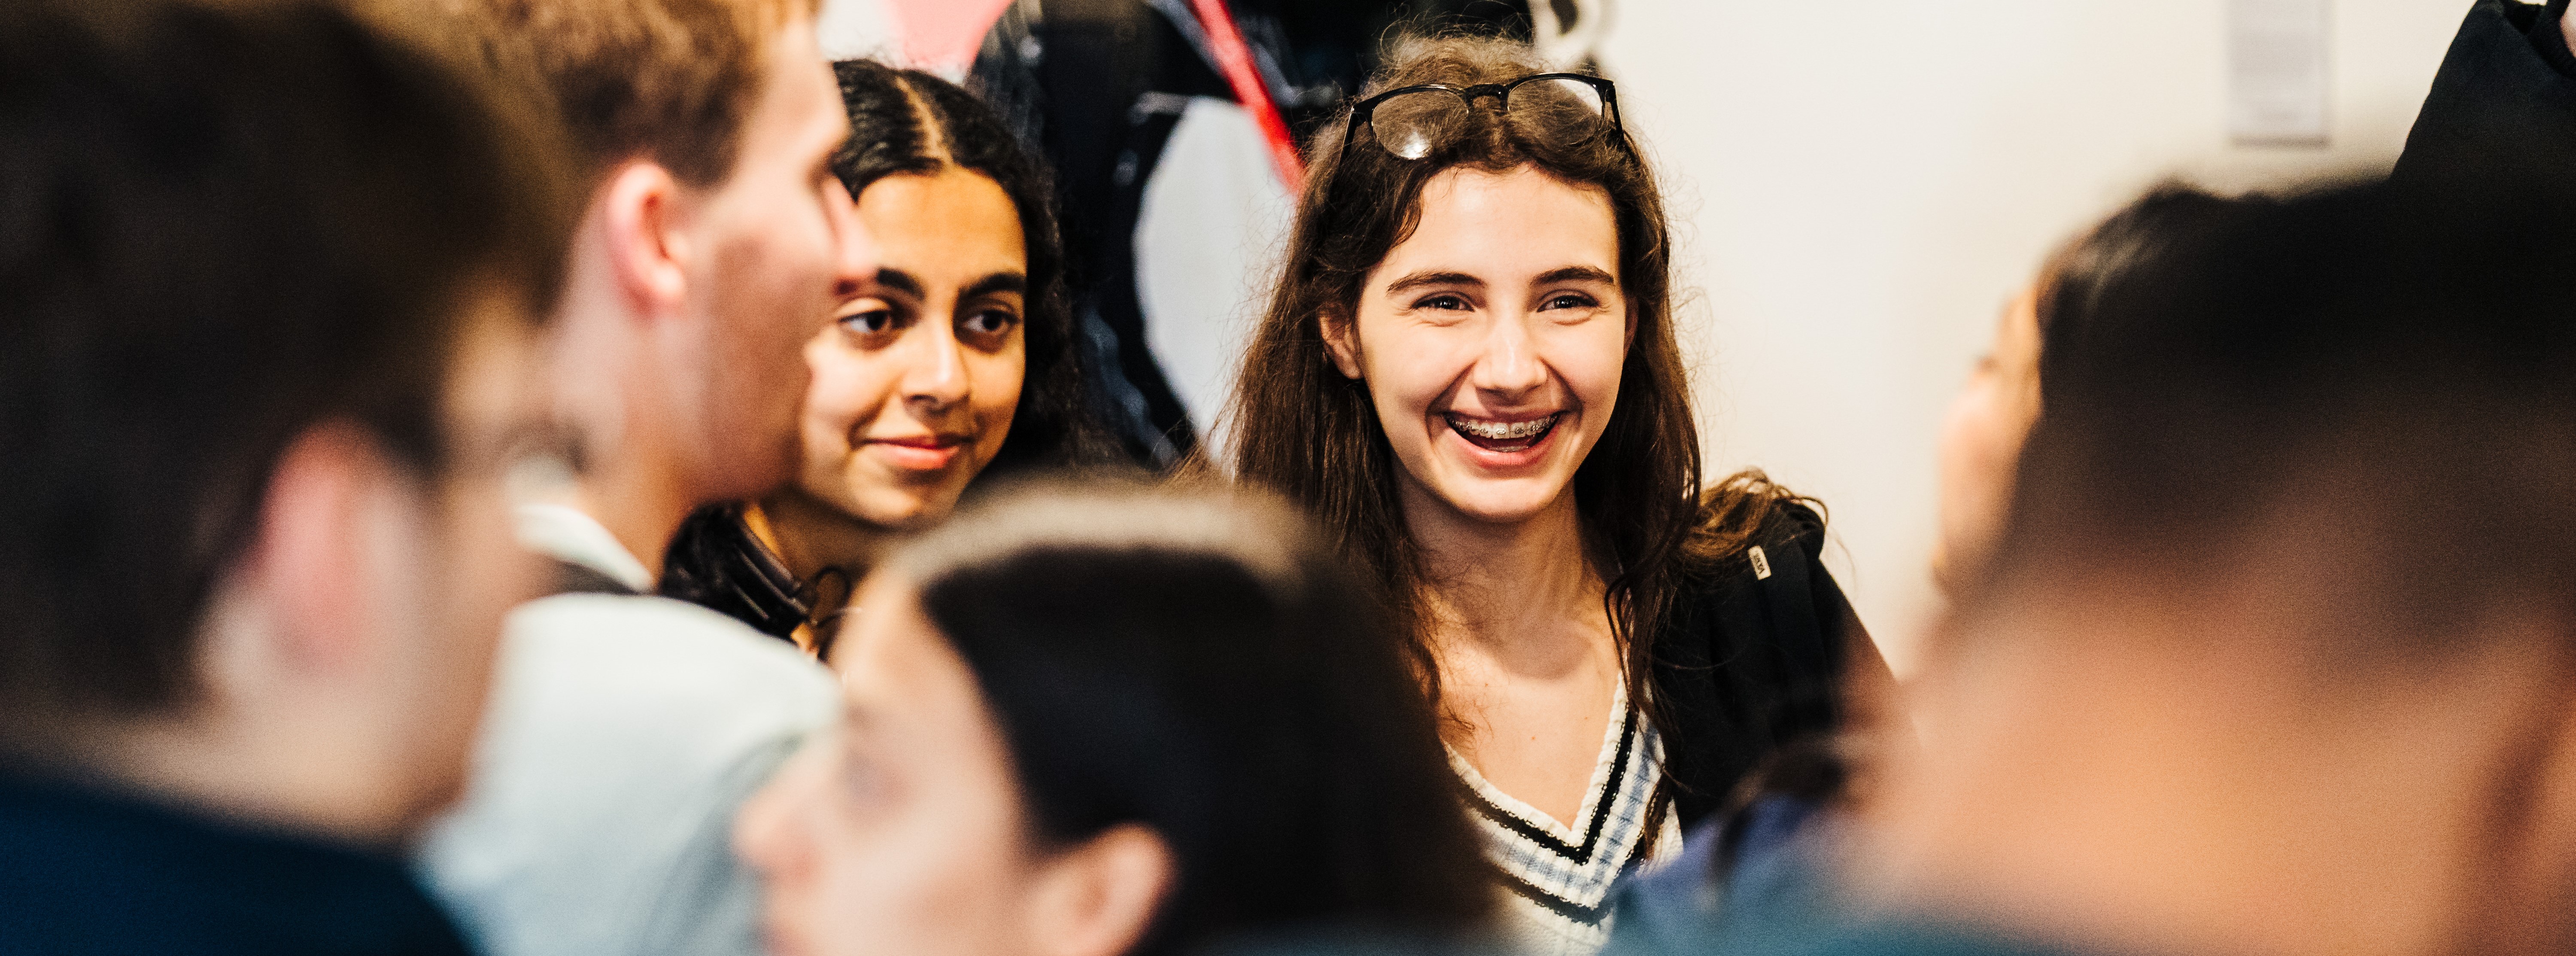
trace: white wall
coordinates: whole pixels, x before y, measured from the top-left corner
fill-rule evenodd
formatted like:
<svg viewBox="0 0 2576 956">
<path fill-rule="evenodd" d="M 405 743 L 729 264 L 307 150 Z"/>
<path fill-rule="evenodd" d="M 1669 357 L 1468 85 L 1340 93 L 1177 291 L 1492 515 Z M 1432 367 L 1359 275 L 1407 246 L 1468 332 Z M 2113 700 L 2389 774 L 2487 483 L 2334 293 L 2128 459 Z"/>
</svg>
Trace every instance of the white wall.
<svg viewBox="0 0 2576 956">
<path fill-rule="evenodd" d="M 1997 311 L 2054 244 L 2169 173 L 2219 187 L 2252 187 L 2330 170 L 2384 169 L 2395 154 L 2469 0 L 2330 0 L 2331 146 L 2306 150 L 2232 149 L 2225 138 L 2225 0 L 1846 0 L 1832 4 L 1745 0 L 1626 0 L 1602 56 L 1632 123 L 1658 162 L 1674 206 L 1683 282 L 1701 295 L 1684 313 L 1685 345 L 1696 352 L 1704 440 L 1714 476 L 1751 464 L 1828 504 L 1844 556 L 1835 571 L 1902 674 L 1938 602 L 1925 567 L 1934 536 L 1934 436 L 1951 394 L 1987 341 Z"/>
</svg>

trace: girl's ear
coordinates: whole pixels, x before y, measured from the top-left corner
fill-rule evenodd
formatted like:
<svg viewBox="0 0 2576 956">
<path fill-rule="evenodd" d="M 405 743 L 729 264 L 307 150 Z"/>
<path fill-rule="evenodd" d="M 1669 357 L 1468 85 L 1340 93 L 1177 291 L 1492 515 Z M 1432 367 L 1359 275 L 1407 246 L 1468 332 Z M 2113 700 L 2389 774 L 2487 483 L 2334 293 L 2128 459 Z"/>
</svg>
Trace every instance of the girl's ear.
<svg viewBox="0 0 2576 956">
<path fill-rule="evenodd" d="M 1327 308 L 1319 317 L 1319 328 L 1334 366 L 1348 379 L 1359 380 L 1364 378 L 1354 319 L 1342 314 L 1340 310 Z"/>
<path fill-rule="evenodd" d="M 1118 956 L 1136 947 L 1152 924 L 1176 877 L 1177 865 L 1167 844 L 1155 831 L 1138 823 L 1117 824 L 1046 862 L 1029 911 L 1029 936 L 1042 956 Z"/>
</svg>

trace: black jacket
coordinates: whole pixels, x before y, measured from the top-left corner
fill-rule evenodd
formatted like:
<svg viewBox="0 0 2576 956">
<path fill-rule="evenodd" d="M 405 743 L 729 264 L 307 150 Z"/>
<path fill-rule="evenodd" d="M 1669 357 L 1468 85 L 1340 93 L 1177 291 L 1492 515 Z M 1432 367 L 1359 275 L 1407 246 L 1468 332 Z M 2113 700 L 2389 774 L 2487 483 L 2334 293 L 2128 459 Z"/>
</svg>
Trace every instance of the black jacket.
<svg viewBox="0 0 2576 956">
<path fill-rule="evenodd" d="M 1665 741 L 1667 778 L 1674 784 L 1674 807 L 1685 830 L 1726 805 L 1731 793 L 1746 774 L 1783 745 L 1834 732 L 1841 722 L 1840 692 L 1854 616 L 1845 597 L 1821 561 L 1824 538 L 1823 519 L 1803 505 L 1782 507 L 1758 535 L 1768 573 L 1764 575 L 1748 554 L 1736 557 L 1684 596 L 1658 643 L 1654 688 L 1678 727 L 1677 737 Z"/>
<path fill-rule="evenodd" d="M 156 956 L 465 956 L 469 950 L 445 914 L 425 896 L 399 861 L 296 838 L 224 824 L 102 792 L 0 775 L 0 956 L 47 954 L 152 954 Z"/>
<path fill-rule="evenodd" d="M 2393 179 L 2415 182 L 2465 178 L 2490 183 L 2561 179 L 2576 169 L 2576 56 L 2571 56 L 2559 24 L 2570 0 L 2552 0 L 2546 7 L 2507 0 L 2477 0 L 2443 61 L 2394 172 Z"/>
</svg>

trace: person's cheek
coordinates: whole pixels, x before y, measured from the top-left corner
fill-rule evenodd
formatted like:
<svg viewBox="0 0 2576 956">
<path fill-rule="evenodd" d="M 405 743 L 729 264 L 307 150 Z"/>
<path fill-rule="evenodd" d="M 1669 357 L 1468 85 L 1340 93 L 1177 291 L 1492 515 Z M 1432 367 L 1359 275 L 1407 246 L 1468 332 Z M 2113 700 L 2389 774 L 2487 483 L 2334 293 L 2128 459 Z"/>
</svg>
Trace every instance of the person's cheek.
<svg viewBox="0 0 2576 956">
<path fill-rule="evenodd" d="M 1015 347 L 1001 354 L 981 360 L 975 383 L 975 393 L 985 461 L 997 451 L 1012 427 L 1020 397 L 1027 387 L 1025 355 Z"/>
<path fill-rule="evenodd" d="M 1983 374 L 1962 390 L 1945 422 L 1939 447 L 1940 517 L 1949 559 L 1973 558 L 2000 524 L 2004 500 L 2008 496 L 2018 437 L 2002 409 L 1996 381 Z"/>
<path fill-rule="evenodd" d="M 825 333 L 807 353 L 813 376 L 803 410 L 806 471 L 803 490 L 823 500 L 849 506 L 849 477 L 846 473 L 853 464 L 858 433 L 864 431 L 870 405 L 866 357 L 844 340 L 848 337 L 836 328 Z"/>
<path fill-rule="evenodd" d="M 848 453 L 855 437 L 882 402 L 882 383 L 871 381 L 869 356 L 841 341 L 842 335 L 836 328 L 821 346 L 808 352 L 813 376 L 807 399 L 808 416 L 815 430 L 828 440 L 836 455 Z"/>
<path fill-rule="evenodd" d="M 820 798 L 834 762 L 830 743 L 817 741 L 795 756 L 742 806 L 735 821 L 734 840 L 737 856 L 759 874 L 772 901 L 772 911 L 799 916 L 797 904 L 804 900 L 815 870 L 813 865 L 822 837 L 810 824 L 820 809 Z"/>
<path fill-rule="evenodd" d="M 1402 418 L 1421 418 L 1462 379 L 1475 362 L 1472 333 L 1464 327 L 1446 328 L 1397 322 L 1374 342 L 1364 342 L 1363 364 L 1370 388 L 1397 400 Z"/>
<path fill-rule="evenodd" d="M 1548 339 L 1544 357 L 1563 385 L 1583 407 L 1588 417 L 1596 417 L 1590 428 L 1597 431 L 1607 420 L 1595 416 L 1615 406 L 1626 357 L 1627 337 L 1625 328 L 1612 322 L 1598 321 L 1562 328 Z"/>
</svg>

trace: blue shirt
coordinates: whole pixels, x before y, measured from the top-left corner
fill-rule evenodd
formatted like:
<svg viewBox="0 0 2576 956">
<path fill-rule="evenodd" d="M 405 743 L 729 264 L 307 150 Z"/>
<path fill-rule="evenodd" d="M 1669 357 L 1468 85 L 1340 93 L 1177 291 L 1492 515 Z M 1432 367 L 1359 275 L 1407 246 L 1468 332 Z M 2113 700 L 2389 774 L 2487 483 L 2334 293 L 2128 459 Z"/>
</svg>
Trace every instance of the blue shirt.
<svg viewBox="0 0 2576 956">
<path fill-rule="evenodd" d="M 303 956 L 307 954 L 463 956 L 469 951 L 446 915 L 427 897 L 398 860 L 316 840 L 207 818 L 118 794 L 0 775 L 0 955 L 130 953 L 160 956 Z"/>
</svg>

